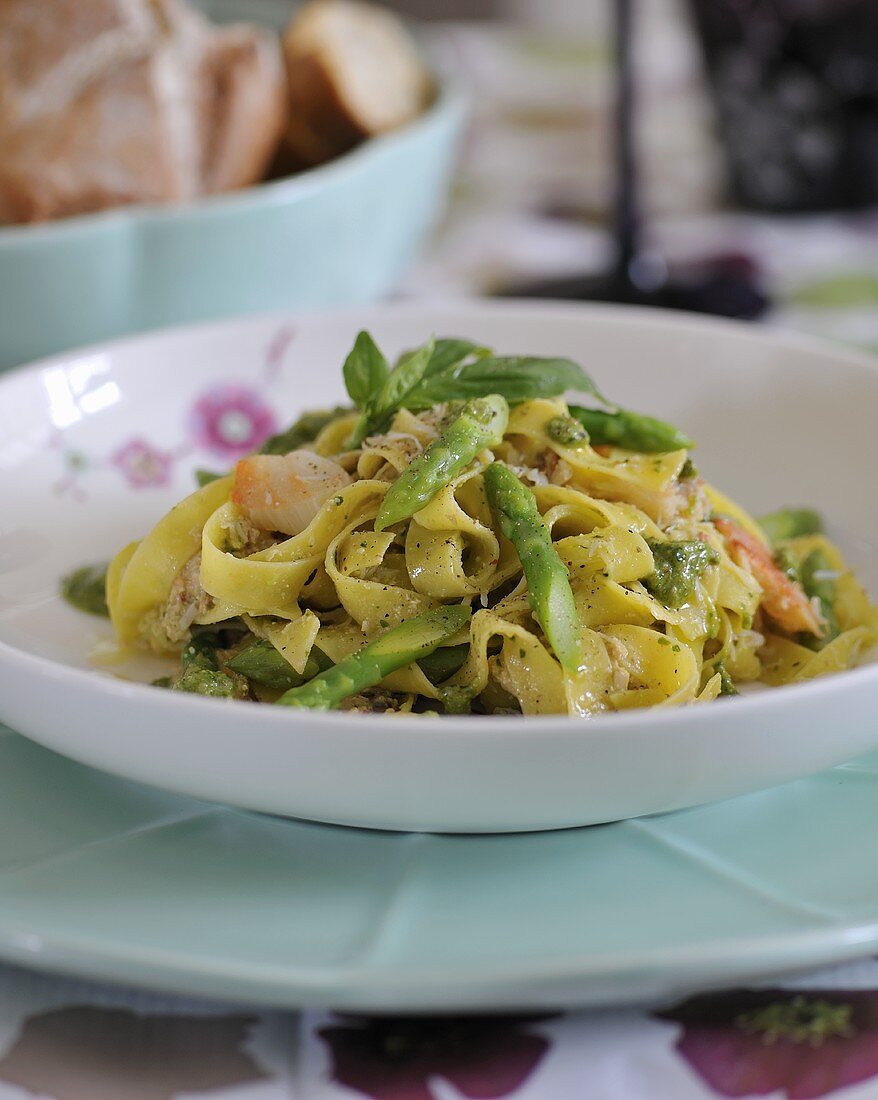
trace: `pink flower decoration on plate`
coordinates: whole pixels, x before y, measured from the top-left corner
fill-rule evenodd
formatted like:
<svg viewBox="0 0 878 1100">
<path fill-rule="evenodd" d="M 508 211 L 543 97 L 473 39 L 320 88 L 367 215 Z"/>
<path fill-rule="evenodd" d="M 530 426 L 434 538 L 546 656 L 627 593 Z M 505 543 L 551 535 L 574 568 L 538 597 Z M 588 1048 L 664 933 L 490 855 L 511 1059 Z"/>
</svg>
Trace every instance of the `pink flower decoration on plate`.
<svg viewBox="0 0 878 1100">
<path fill-rule="evenodd" d="M 229 459 L 237 458 L 259 447 L 275 430 L 275 417 L 272 411 L 257 393 L 247 388 L 231 384 L 212 390 L 200 398 L 193 407 L 190 419 L 192 431 L 198 446 Z"/>
<path fill-rule="evenodd" d="M 138 489 L 164 486 L 169 483 L 174 460 L 172 455 L 156 448 L 144 440 L 136 438 L 124 445 L 111 456 L 111 464 L 119 469 L 131 487 Z"/>
<path fill-rule="evenodd" d="M 550 1048 L 550 1042 L 526 1027 L 540 1017 L 389 1018 L 342 1018 L 338 1025 L 319 1028 L 318 1035 L 331 1049 L 333 1081 L 375 1100 L 435 1100 L 430 1078 L 442 1077 L 467 1100 L 498 1100 L 512 1095 L 530 1077 Z"/>
<path fill-rule="evenodd" d="M 878 991 L 786 991 L 773 989 L 697 997 L 657 1015 L 684 1025 L 675 1047 L 691 1067 L 718 1096 L 731 1098 L 768 1096 L 799 1100 L 817 1100 L 878 1075 Z"/>
</svg>

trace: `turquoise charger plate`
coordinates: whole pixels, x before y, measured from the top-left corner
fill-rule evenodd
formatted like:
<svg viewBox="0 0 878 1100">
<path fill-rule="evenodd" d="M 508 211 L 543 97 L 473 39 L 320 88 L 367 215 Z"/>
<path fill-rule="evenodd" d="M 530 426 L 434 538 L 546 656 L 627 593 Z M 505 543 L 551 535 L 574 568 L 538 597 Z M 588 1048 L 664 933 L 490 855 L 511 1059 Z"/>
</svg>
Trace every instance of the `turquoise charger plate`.
<svg viewBox="0 0 878 1100">
<path fill-rule="evenodd" d="M 78 765 L 6 731 L 0 734 L 0 957 L 30 966 L 204 996 L 293 1007 L 321 1005 L 362 1010 L 493 1010 L 652 1001 L 860 955 L 878 949 L 878 754 L 785 786 L 700 809 L 565 832 L 481 837 L 388 834 L 298 823 L 222 808 L 130 783 Z"/>
</svg>

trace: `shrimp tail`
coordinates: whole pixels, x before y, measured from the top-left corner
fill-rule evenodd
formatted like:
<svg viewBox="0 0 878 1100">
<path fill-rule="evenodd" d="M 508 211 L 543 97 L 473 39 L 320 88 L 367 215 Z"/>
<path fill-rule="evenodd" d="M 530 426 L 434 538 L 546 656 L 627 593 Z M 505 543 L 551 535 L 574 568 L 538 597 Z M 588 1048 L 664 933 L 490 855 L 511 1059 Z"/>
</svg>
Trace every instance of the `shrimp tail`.
<svg viewBox="0 0 878 1100">
<path fill-rule="evenodd" d="M 821 638 L 827 625 L 801 586 L 784 573 L 775 562 L 768 547 L 736 522 L 726 517 L 714 516 L 713 524 L 727 542 L 730 555 L 736 563 L 750 572 L 762 588 L 762 609 L 788 634 L 807 633 Z"/>
</svg>

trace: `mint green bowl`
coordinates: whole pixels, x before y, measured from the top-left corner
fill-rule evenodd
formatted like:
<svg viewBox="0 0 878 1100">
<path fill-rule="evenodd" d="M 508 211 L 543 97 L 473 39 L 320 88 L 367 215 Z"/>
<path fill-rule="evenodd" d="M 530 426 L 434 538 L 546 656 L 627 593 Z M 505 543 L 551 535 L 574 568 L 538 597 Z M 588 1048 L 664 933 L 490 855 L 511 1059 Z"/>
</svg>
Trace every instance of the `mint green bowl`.
<svg viewBox="0 0 878 1100">
<path fill-rule="evenodd" d="M 374 139 L 327 165 L 238 192 L 176 207 L 133 207 L 36 226 L 0 227 L 0 370 L 79 345 L 162 326 L 267 310 L 367 303 L 391 290 L 426 237 L 444 202 L 463 111 L 461 96 L 441 85 L 435 102 L 420 119 L 391 134 Z M 234 6 L 226 3 L 222 14 L 233 14 Z M 238 15 L 250 10 L 241 3 Z"/>
</svg>

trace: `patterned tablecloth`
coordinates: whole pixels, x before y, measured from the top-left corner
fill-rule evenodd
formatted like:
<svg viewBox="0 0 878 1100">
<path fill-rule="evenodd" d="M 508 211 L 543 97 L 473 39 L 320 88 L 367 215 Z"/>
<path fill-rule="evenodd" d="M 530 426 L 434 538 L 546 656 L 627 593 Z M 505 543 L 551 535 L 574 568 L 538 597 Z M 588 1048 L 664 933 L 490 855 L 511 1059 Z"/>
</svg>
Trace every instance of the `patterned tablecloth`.
<svg viewBox="0 0 878 1100">
<path fill-rule="evenodd" d="M 878 1099 L 878 960 L 864 960 L 773 988 L 747 989 L 689 1000 L 657 1012 L 638 1010 L 520 1017 L 388 1020 L 272 1012 L 184 1001 L 0 968 L 0 1100 L 50 1097 L 56 1100 L 264 1100 L 372 1097 L 376 1100 L 439 1100 L 514 1097 L 518 1100 L 685 1100 L 709 1096 Z M 453 204 L 433 246 L 403 288 L 408 296 L 481 294 L 515 277 L 567 271 L 602 263 L 608 252 L 602 224 L 607 186 L 607 48 L 599 28 L 587 39 L 556 38 L 477 28 L 450 28 L 443 36 L 443 51 L 475 87 L 475 113 Z M 878 348 L 878 221 L 874 215 L 770 220 L 718 211 L 719 154 L 713 142 L 693 44 L 669 0 L 645 3 L 639 63 L 644 91 L 642 157 L 655 243 L 671 257 L 692 257 L 719 250 L 746 254 L 758 268 L 775 303 L 770 321 Z"/>
</svg>

